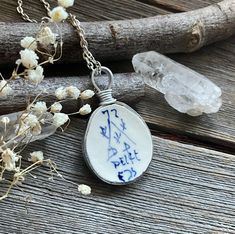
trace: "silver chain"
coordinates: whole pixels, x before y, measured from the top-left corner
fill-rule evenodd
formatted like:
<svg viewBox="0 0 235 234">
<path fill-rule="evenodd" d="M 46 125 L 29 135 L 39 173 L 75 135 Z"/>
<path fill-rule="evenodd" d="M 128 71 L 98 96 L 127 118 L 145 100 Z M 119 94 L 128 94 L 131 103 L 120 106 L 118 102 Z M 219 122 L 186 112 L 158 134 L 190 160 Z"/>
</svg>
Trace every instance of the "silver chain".
<svg viewBox="0 0 235 234">
<path fill-rule="evenodd" d="M 87 64 L 87 67 L 93 72 L 94 70 L 96 74 L 101 74 L 101 63 L 95 59 L 91 52 L 89 51 L 88 47 L 88 43 L 86 39 L 85 38 L 85 33 L 83 29 L 81 27 L 80 22 L 76 17 L 76 16 L 70 13 L 69 15 L 70 17 L 70 22 L 72 26 L 76 29 L 76 31 L 80 38 L 80 46 L 82 47 L 83 51 L 83 57 Z M 17 11 L 25 21 L 37 23 L 38 22 L 34 19 L 32 19 L 24 12 L 23 5 L 23 0 L 18 0 L 17 3 L 18 3 L 17 10 Z M 49 15 L 50 9 L 50 5 L 48 2 L 44 0 L 40 0 L 43 4 L 46 10 L 47 10 L 47 14 Z"/>
<path fill-rule="evenodd" d="M 81 27 L 80 22 L 76 17 L 76 16 L 70 13 L 69 15 L 70 17 L 70 21 L 72 25 L 76 30 L 76 31 L 80 38 L 80 46 L 82 47 L 83 51 L 83 57 L 87 64 L 87 67 L 92 71 L 96 71 L 96 74 L 100 74 L 101 72 L 101 63 L 95 59 L 91 52 L 89 51 L 88 47 L 88 43 L 86 39 L 85 38 L 85 33 L 83 29 Z"/>
<path fill-rule="evenodd" d="M 26 21 L 34 23 L 37 23 L 37 20 L 33 19 L 32 19 L 24 12 L 23 5 L 23 0 L 18 0 L 17 2 L 18 4 L 17 8 L 16 8 L 18 13 L 21 15 L 22 19 L 24 19 Z M 46 10 L 47 10 L 47 14 L 49 14 L 50 10 L 50 4 L 44 0 L 40 0 L 43 4 Z"/>
</svg>

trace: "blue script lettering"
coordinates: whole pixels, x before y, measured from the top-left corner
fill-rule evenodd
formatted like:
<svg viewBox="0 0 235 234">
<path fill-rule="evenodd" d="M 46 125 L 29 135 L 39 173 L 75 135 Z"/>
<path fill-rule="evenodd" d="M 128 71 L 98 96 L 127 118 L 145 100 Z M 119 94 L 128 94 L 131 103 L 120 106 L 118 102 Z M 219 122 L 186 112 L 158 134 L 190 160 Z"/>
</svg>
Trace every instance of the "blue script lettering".
<svg viewBox="0 0 235 234">
<path fill-rule="evenodd" d="M 136 149 L 136 144 L 129 135 L 127 131 L 128 127 L 125 121 L 121 116 L 117 109 L 113 108 L 115 109 L 101 111 L 103 112 L 101 113 L 106 117 L 106 121 L 103 126 L 99 126 L 101 136 L 107 140 L 107 161 L 111 163 L 113 167 L 117 174 L 117 176 L 120 182 L 127 182 L 134 179 L 138 173 L 134 167 L 135 163 L 141 162 L 141 160 Z"/>
</svg>

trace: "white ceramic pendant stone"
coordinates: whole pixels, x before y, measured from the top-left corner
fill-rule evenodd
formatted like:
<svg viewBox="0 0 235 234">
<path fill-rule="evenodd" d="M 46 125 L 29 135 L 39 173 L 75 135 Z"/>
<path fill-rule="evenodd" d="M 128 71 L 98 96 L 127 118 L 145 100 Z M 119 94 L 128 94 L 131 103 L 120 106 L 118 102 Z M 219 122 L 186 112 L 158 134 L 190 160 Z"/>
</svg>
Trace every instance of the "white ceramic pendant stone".
<svg viewBox="0 0 235 234">
<path fill-rule="evenodd" d="M 98 95 L 101 100 L 101 106 L 91 115 L 85 135 L 85 149 L 84 147 L 85 158 L 88 165 L 96 175 L 98 177 L 106 183 L 117 185 L 122 185 L 130 183 L 138 179 L 147 169 L 152 159 L 153 149 L 152 137 L 149 129 L 144 121 L 134 110 L 124 103 L 118 102 L 111 97 L 111 89 L 100 91 L 99 89 Z M 110 70 L 102 66 L 102 71 L 108 74 L 112 81 L 112 74 Z M 93 82 L 93 83 L 97 90 L 98 87 Z"/>
</svg>

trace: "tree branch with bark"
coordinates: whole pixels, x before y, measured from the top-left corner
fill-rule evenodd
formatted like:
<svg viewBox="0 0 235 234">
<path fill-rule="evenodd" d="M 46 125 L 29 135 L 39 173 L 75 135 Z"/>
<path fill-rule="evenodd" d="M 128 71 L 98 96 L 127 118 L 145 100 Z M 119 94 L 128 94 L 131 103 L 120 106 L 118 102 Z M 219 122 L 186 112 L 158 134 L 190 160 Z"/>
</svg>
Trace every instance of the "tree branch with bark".
<svg viewBox="0 0 235 234">
<path fill-rule="evenodd" d="M 225 0 L 221 2 L 201 9 L 182 13 L 164 15 L 140 19 L 113 21 L 88 22 L 82 23 L 89 45 L 91 51 L 97 59 L 104 60 L 112 60 L 129 59 L 136 53 L 150 50 L 154 50 L 163 53 L 171 53 L 182 52 L 186 53 L 198 50 L 202 47 L 217 41 L 226 39 L 235 33 L 235 0 Z M 15 61 L 18 55 L 19 47 L 19 41 L 26 35 L 35 33 L 39 27 L 35 24 L 31 23 L 0 23 L 0 29 L 2 33 L 0 35 L 0 65 L 9 64 Z M 64 40 L 64 47 L 63 58 L 60 62 L 66 63 L 82 61 L 82 52 L 79 43 L 79 38 L 73 28 L 68 24 L 61 24 Z"/>
</svg>

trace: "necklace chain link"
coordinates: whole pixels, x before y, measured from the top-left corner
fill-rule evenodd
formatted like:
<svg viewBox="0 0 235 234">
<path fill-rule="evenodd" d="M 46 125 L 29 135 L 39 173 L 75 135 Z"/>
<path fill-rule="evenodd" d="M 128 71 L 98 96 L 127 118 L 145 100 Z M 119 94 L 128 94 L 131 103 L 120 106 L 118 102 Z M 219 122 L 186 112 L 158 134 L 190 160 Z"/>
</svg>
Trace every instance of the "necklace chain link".
<svg viewBox="0 0 235 234">
<path fill-rule="evenodd" d="M 23 5 L 23 0 L 19 0 L 17 1 L 18 5 L 16 9 L 17 9 L 17 11 L 25 21 L 33 23 L 37 23 L 37 20 L 33 19 L 30 18 L 29 15 L 28 15 L 24 12 Z M 50 4 L 44 0 L 40 0 L 43 4 L 43 5 L 47 11 L 47 14 L 49 14 L 50 10 Z"/>
<path fill-rule="evenodd" d="M 83 29 L 81 27 L 80 22 L 76 17 L 74 14 L 73 16 L 70 12 L 69 17 L 70 15 L 70 21 L 72 25 L 76 30 L 76 31 L 80 38 L 80 46 L 82 47 L 83 51 L 83 57 L 84 59 L 87 63 L 87 67 L 92 71 L 96 71 L 96 74 L 100 74 L 101 72 L 101 63 L 95 59 L 91 52 L 89 51 L 88 47 L 88 43 L 86 39 L 85 38 L 85 33 Z"/>
<path fill-rule="evenodd" d="M 71 24 L 75 29 L 80 38 L 80 45 L 83 50 L 83 59 L 86 61 L 87 65 L 87 66 L 92 72 L 95 71 L 96 75 L 101 74 L 101 63 L 95 59 L 91 52 L 89 51 L 88 47 L 88 43 L 85 37 L 85 33 L 81 26 L 80 22 L 76 17 L 76 16 L 70 13 L 69 12 L 70 22 Z M 23 0 L 18 0 L 17 2 L 18 4 L 17 8 L 16 8 L 18 13 L 20 14 L 23 20 L 34 23 L 38 23 L 37 22 L 35 19 L 31 19 L 24 11 L 23 6 Z M 45 0 L 40 0 L 43 4 L 45 9 L 47 10 L 47 14 L 49 15 L 50 9 L 50 4 Z"/>
</svg>

